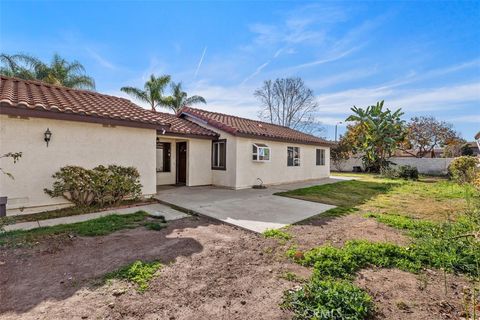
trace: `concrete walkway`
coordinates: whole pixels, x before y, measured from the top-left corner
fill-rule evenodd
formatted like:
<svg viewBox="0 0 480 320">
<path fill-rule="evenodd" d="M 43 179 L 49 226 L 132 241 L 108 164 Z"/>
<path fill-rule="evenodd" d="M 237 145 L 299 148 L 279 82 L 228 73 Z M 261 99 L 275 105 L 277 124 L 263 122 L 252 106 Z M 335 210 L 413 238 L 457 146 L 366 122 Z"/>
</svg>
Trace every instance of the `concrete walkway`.
<svg viewBox="0 0 480 320">
<path fill-rule="evenodd" d="M 161 201 L 189 210 L 195 213 L 214 218 L 224 222 L 257 232 L 262 232 L 269 228 L 277 229 L 321 213 L 335 207 L 330 205 L 277 196 L 273 193 L 312 186 L 342 181 L 343 179 L 326 178 L 318 180 L 272 186 L 265 189 L 248 189 L 234 190 L 209 186 L 199 187 L 173 187 L 168 189 L 160 190 L 155 197 Z"/>
<path fill-rule="evenodd" d="M 8 225 L 4 227 L 4 231 L 21 230 L 28 230 L 40 227 L 55 226 L 55 225 L 77 223 L 113 214 L 118 214 L 122 215 L 134 213 L 138 211 L 144 211 L 154 216 L 163 215 L 167 221 L 183 218 L 189 216 L 183 213 L 163 204 L 155 203 L 141 206 L 135 206 L 127 208 L 109 210 L 92 213 L 58 218 L 26 222 Z"/>
</svg>

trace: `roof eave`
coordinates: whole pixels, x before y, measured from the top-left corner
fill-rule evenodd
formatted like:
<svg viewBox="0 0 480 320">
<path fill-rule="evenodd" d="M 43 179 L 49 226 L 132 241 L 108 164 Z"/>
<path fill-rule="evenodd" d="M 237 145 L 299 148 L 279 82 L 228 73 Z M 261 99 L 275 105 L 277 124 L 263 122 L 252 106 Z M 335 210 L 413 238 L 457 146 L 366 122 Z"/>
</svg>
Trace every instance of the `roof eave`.
<svg viewBox="0 0 480 320">
<path fill-rule="evenodd" d="M 172 132 L 167 130 L 166 129 L 164 133 L 163 130 L 157 130 L 157 134 L 163 136 L 169 136 L 185 138 L 205 139 L 208 140 L 214 140 L 218 139 L 219 135 L 208 135 L 196 134 L 188 133 Z"/>
<path fill-rule="evenodd" d="M 289 139 L 273 137 L 260 135 L 249 134 L 245 133 L 237 132 L 235 136 L 247 138 L 257 139 L 262 140 L 272 141 L 297 144 L 312 145 L 330 147 L 335 144 L 328 141 L 323 142 L 321 141 L 316 142 L 314 141 L 306 141 L 295 139 Z"/>
<path fill-rule="evenodd" d="M 93 123 L 130 127 L 151 129 L 164 130 L 168 130 L 171 125 L 165 124 L 160 124 L 137 121 L 121 119 L 116 119 L 105 117 L 101 117 L 90 115 L 85 115 L 74 113 L 57 112 L 37 109 L 33 109 L 26 107 L 17 107 L 3 101 L 0 105 L 0 114 L 23 117 L 43 118 L 56 120 L 84 122 Z"/>
</svg>

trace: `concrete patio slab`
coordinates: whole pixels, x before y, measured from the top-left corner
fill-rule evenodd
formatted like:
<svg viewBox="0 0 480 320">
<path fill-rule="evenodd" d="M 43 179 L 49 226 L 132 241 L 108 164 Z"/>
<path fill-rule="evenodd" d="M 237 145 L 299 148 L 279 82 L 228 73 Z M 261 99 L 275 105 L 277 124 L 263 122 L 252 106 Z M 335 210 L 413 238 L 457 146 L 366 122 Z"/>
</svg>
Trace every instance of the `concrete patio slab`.
<svg viewBox="0 0 480 320">
<path fill-rule="evenodd" d="M 158 203 L 130 207 L 126 208 L 109 210 L 86 214 L 65 217 L 27 222 L 19 223 L 5 226 L 4 231 L 21 230 L 28 230 L 40 227 L 55 226 L 55 225 L 76 223 L 85 221 L 114 214 L 119 214 L 121 215 L 134 213 L 138 211 L 144 211 L 154 216 L 163 215 L 167 221 L 183 218 L 188 216 L 187 214 L 177 211 L 166 205 Z"/>
<path fill-rule="evenodd" d="M 271 186 L 266 189 L 249 189 L 233 190 L 209 186 L 199 187 L 180 187 L 160 190 L 155 197 L 161 201 L 234 225 L 256 232 L 262 232 L 267 229 L 283 227 L 321 213 L 335 207 L 330 205 L 277 196 L 273 193 L 300 188 L 342 181 L 337 179 L 327 178 L 316 180 Z"/>
</svg>

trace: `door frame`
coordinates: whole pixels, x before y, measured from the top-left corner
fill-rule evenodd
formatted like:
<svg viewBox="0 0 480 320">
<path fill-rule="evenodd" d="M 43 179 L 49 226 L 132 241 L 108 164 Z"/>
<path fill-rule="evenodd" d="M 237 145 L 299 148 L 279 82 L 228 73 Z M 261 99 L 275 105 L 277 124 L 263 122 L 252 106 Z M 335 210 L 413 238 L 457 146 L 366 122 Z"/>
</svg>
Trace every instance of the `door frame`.
<svg viewBox="0 0 480 320">
<path fill-rule="evenodd" d="M 176 180 L 175 178 L 176 184 L 186 185 L 187 180 L 187 176 L 188 156 L 188 146 L 187 141 L 179 141 L 181 142 L 176 142 Z M 180 156 L 179 158 L 180 152 L 180 147 L 183 143 L 185 146 L 185 182 L 179 182 L 180 162 Z"/>
</svg>

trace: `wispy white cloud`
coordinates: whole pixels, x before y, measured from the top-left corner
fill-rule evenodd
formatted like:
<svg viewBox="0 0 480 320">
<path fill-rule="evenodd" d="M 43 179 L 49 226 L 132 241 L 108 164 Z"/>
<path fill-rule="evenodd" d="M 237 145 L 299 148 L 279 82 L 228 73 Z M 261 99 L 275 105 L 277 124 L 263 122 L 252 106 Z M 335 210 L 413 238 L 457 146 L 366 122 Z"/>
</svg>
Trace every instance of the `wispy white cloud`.
<svg viewBox="0 0 480 320">
<path fill-rule="evenodd" d="M 353 105 L 363 107 L 373 104 L 381 100 L 386 100 L 386 105 L 392 108 L 397 108 L 401 107 L 404 111 L 413 112 L 433 112 L 443 110 L 454 110 L 470 102 L 480 101 L 480 82 L 473 82 L 469 83 L 423 89 L 405 89 L 399 90 L 382 86 L 371 88 L 361 88 L 346 90 L 318 96 L 319 106 L 322 113 L 327 114 L 348 114 Z"/>
<path fill-rule="evenodd" d="M 312 61 L 287 68 L 287 70 L 292 71 L 304 68 L 307 68 L 312 67 L 331 62 L 339 60 L 349 55 L 353 52 L 357 50 L 359 47 L 354 47 L 345 51 L 334 54 L 326 58 L 322 58 L 314 61 Z"/>
<path fill-rule="evenodd" d="M 105 68 L 113 70 L 117 69 L 117 67 L 111 62 L 103 57 L 97 52 L 90 48 L 86 48 L 86 50 L 91 57 L 100 65 Z"/>
<path fill-rule="evenodd" d="M 204 59 L 207 49 L 207 47 L 205 47 L 202 54 L 197 66 L 197 67 L 194 74 L 194 78 L 198 77 L 197 76 Z"/>
<path fill-rule="evenodd" d="M 245 84 L 245 83 L 259 74 L 260 74 L 261 71 L 270 64 L 271 60 L 270 60 L 257 67 L 256 69 L 253 73 L 248 76 L 242 81 L 241 85 Z"/>
</svg>

